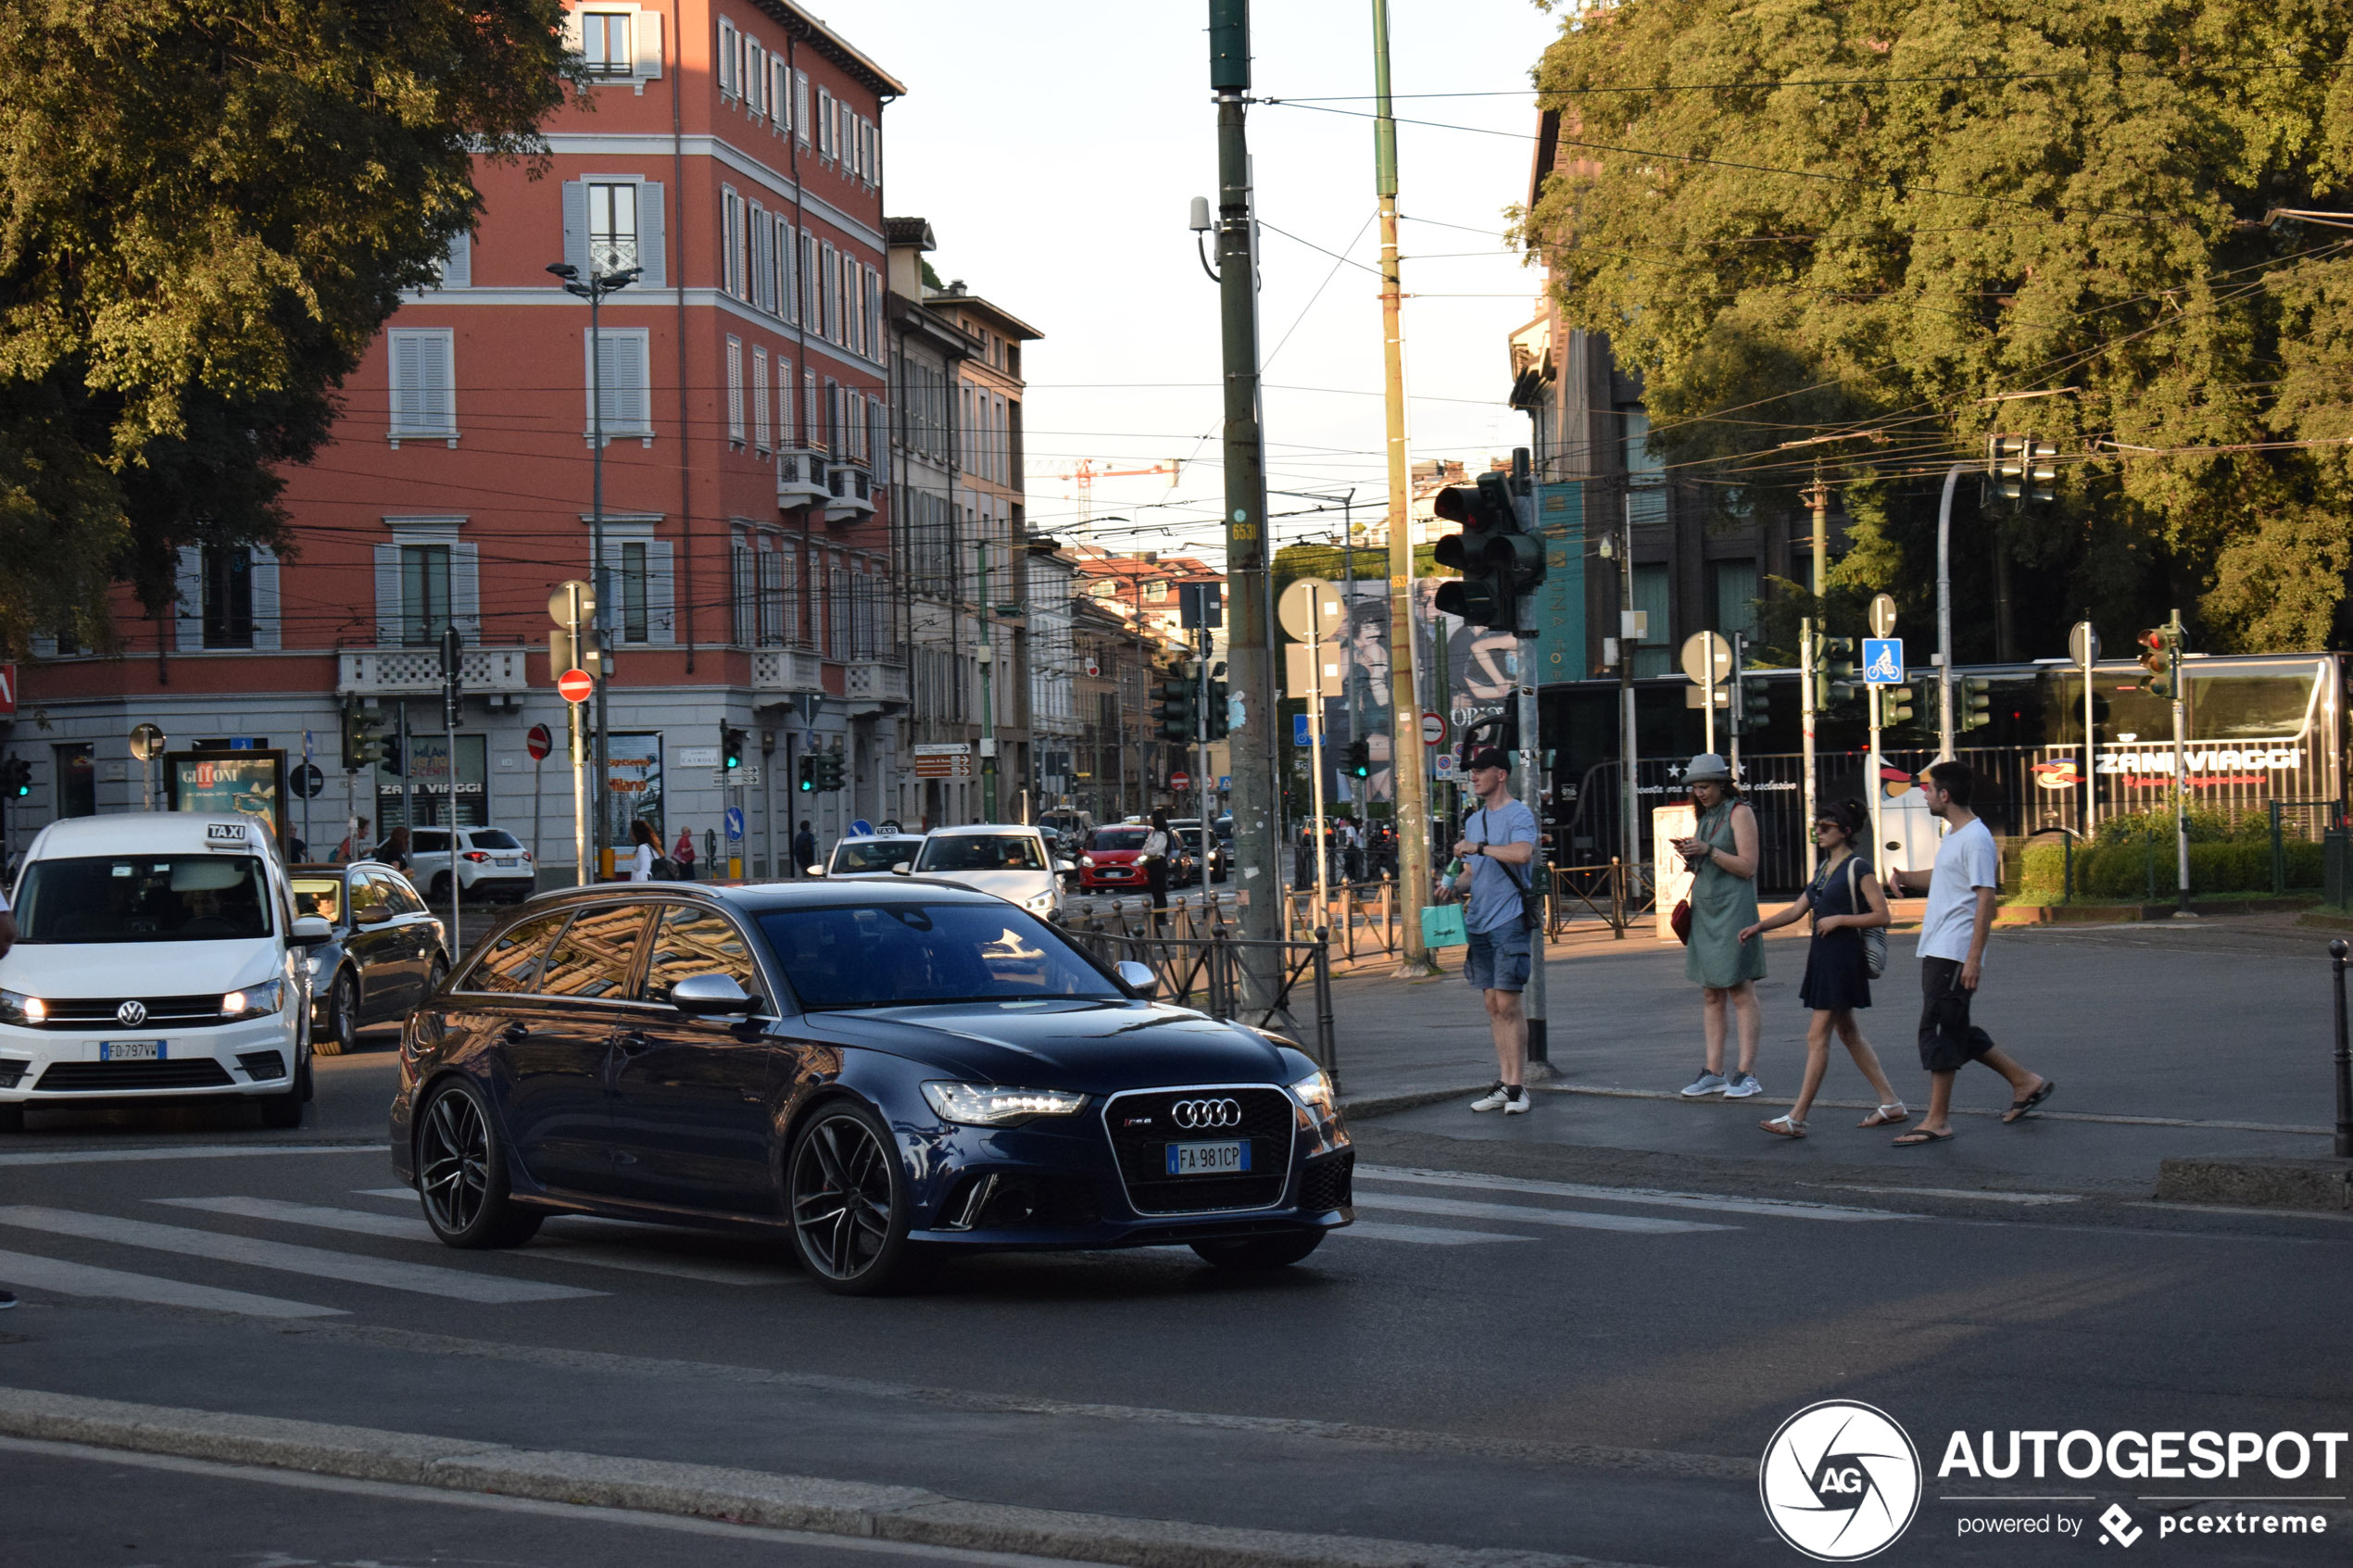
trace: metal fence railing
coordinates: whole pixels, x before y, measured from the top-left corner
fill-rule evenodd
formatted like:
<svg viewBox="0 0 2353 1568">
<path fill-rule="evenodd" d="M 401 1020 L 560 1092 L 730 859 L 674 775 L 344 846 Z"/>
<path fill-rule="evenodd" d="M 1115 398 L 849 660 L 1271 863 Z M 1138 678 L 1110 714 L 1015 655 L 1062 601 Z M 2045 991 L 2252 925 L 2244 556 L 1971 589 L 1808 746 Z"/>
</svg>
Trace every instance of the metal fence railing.
<svg viewBox="0 0 2353 1568">
<path fill-rule="evenodd" d="M 1170 909 L 1160 931 L 1151 929 L 1148 909 L 1141 926 L 1130 926 L 1122 916 L 1108 924 L 1099 917 L 1085 917 L 1062 926 L 1064 935 L 1108 964 L 1135 960 L 1151 968 L 1158 984 L 1156 998 L 1285 1035 L 1339 1081 L 1331 997 L 1330 941 L 1255 941 L 1234 935 L 1226 924 L 1203 922 L 1190 934 L 1178 933 L 1178 909 Z"/>
</svg>

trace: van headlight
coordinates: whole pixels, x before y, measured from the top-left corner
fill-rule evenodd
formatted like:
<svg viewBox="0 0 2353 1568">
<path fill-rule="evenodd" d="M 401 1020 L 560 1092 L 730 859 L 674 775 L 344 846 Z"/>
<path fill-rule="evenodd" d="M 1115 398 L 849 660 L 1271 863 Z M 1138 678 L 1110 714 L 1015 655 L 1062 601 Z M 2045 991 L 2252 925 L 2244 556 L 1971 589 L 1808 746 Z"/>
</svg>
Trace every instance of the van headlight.
<svg viewBox="0 0 2353 1568">
<path fill-rule="evenodd" d="M 278 1012 L 284 1004 L 287 982 L 282 978 L 224 994 L 221 999 L 220 1011 L 224 1022 L 271 1016 Z"/>
<path fill-rule="evenodd" d="M 1037 1116 L 1066 1116 L 1080 1110 L 1088 1103 L 1086 1095 L 963 1083 L 935 1081 L 923 1084 L 922 1092 L 935 1112 L 947 1122 L 973 1125 L 1003 1125 Z"/>
<path fill-rule="evenodd" d="M 36 1027 L 45 1023 L 48 1011 L 45 1002 L 41 998 L 0 987 L 0 1023 Z"/>
<path fill-rule="evenodd" d="M 1050 890 L 1025 901 L 1022 907 L 1034 913 L 1047 913 L 1052 909 L 1055 903 L 1055 895 Z"/>
</svg>

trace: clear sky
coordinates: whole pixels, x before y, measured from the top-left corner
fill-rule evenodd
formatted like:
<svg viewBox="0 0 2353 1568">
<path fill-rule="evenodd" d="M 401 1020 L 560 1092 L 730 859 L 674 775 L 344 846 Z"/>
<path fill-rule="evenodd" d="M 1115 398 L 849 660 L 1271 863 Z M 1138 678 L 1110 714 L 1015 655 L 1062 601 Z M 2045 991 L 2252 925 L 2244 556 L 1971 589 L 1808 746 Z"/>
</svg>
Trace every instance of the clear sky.
<svg viewBox="0 0 2353 1568">
<path fill-rule="evenodd" d="M 1215 197 L 1215 116 L 1207 84 L 1206 1 L 1065 0 L 834 0 L 826 21 L 909 87 L 886 111 L 886 204 L 890 215 L 929 219 L 940 245 L 932 264 L 1044 333 L 1026 352 L 1027 488 L 1032 529 L 1118 550 L 1162 549 L 1216 558 L 1221 493 L 1218 290 L 1202 272 L 1186 220 L 1191 196 Z M 1376 519 L 1384 504 L 1382 370 L 1371 122 L 1370 0 L 1258 0 L 1253 6 L 1253 94 L 1324 104 L 1252 106 L 1249 122 L 1264 234 L 1261 308 L 1270 489 L 1355 493 Z M 1411 453 L 1483 461 L 1528 440 L 1528 420 L 1508 409 L 1507 333 L 1534 316 L 1539 277 L 1500 245 L 1505 207 L 1526 201 L 1536 123 L 1528 73 L 1560 23 L 1525 0 L 1391 0 L 1392 82 L 1398 116 L 1501 133 L 1401 123 L 1401 233 Z M 1104 480 L 1095 489 L 1096 529 L 1081 534 L 1068 469 L 1090 457 L 1121 468 L 1187 459 L 1176 491 L 1159 479 Z M 1279 518 L 1315 502 L 1274 495 L 1277 542 L 1339 526 L 1339 517 Z"/>
</svg>

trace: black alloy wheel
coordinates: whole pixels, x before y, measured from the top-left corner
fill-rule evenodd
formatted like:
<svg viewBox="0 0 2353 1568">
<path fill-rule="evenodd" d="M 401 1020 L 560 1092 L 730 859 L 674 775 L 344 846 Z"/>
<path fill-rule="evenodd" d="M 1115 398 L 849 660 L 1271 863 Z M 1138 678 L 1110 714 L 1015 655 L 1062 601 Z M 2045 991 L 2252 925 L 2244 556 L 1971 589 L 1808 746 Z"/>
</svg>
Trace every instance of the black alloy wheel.
<svg viewBox="0 0 2353 1568">
<path fill-rule="evenodd" d="M 786 1194 L 795 1250 L 805 1270 L 824 1289 L 844 1295 L 883 1294 L 902 1285 L 912 1272 L 915 1248 L 906 1240 L 909 1223 L 906 1185 L 886 1127 L 872 1111 L 846 1100 L 821 1108 L 797 1133 L 787 1162 Z"/>
<path fill-rule="evenodd" d="M 427 895 L 428 901 L 437 906 L 447 899 L 449 884 L 447 873 L 436 873 L 430 884 Z"/>
<path fill-rule="evenodd" d="M 427 977 L 425 991 L 428 997 L 440 990 L 449 972 L 450 966 L 446 958 L 437 955 L 432 961 Z"/>
<path fill-rule="evenodd" d="M 1292 1235 L 1193 1243 L 1191 1248 L 1204 1261 L 1220 1268 L 1239 1270 L 1269 1270 L 1288 1266 L 1304 1260 L 1319 1247 L 1326 1233 L 1320 1230 Z"/>
<path fill-rule="evenodd" d="M 339 971 L 331 986 L 326 1032 L 313 1040 L 313 1048 L 319 1055 L 333 1056 L 346 1054 L 356 1049 L 359 1025 L 359 995 L 357 976 L 346 967 Z"/>
<path fill-rule="evenodd" d="M 510 1196 L 503 1155 L 479 1092 L 464 1081 L 453 1081 L 434 1093 L 427 1102 L 418 1129 L 416 1166 L 422 1205 L 429 1223 L 445 1245 L 462 1250 L 522 1246 L 539 1230 L 544 1214 L 515 1203 Z"/>
</svg>

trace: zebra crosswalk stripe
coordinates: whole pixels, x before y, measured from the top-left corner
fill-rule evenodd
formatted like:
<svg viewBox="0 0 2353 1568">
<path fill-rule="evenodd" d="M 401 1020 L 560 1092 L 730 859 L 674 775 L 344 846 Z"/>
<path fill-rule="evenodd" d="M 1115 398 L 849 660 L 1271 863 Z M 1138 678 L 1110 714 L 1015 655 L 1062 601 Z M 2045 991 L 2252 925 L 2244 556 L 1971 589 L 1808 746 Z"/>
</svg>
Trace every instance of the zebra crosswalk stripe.
<svg viewBox="0 0 2353 1568">
<path fill-rule="evenodd" d="M 1727 1230 L 1734 1227 L 1696 1222 L 1541 1208 L 1525 1205 L 1468 1201 L 1404 1194 L 1373 1193 L 1358 1190 L 1353 1199 L 1358 1210 L 1390 1210 L 1553 1226 L 1650 1235 L 1662 1235 Z"/>
<path fill-rule="evenodd" d="M 343 1310 L 0 1249 L 0 1280 L 13 1286 L 69 1296 L 133 1301 L 268 1318 L 291 1319 L 347 1315 Z"/>
<path fill-rule="evenodd" d="M 1536 1237 L 1498 1233 L 1360 1220 L 1330 1234 L 1335 1237 L 1419 1245 L 1451 1246 L 1533 1241 Z"/>
</svg>

